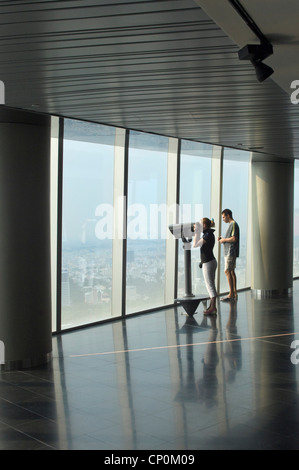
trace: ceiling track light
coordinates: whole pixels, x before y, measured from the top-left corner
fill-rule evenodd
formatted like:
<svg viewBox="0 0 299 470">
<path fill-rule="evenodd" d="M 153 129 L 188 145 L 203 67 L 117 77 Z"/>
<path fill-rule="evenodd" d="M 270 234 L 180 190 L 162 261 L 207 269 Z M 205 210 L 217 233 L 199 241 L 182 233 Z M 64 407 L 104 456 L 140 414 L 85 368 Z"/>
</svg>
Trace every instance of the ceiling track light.
<svg viewBox="0 0 299 470">
<path fill-rule="evenodd" d="M 249 60 L 255 68 L 257 78 L 259 82 L 263 82 L 265 80 L 274 73 L 273 69 L 269 66 L 261 62 L 268 57 L 273 54 L 273 46 L 269 43 L 263 43 L 259 45 L 248 45 L 244 46 L 240 51 L 239 49 L 238 55 L 240 60 Z"/>
<path fill-rule="evenodd" d="M 228 0 L 232 6 L 247 25 L 260 41 L 260 45 L 247 45 L 240 50 L 238 54 L 240 60 L 250 60 L 255 69 L 257 78 L 259 82 L 263 82 L 265 80 L 274 73 L 273 69 L 267 65 L 262 62 L 266 58 L 273 54 L 273 48 L 271 44 L 258 27 L 245 9 L 241 4 L 240 0 Z"/>
</svg>

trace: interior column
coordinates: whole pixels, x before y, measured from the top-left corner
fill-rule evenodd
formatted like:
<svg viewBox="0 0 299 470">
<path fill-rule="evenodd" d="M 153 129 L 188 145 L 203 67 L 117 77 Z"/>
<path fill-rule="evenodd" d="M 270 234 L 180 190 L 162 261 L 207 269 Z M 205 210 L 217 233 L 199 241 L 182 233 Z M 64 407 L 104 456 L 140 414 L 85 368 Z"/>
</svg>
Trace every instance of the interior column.
<svg viewBox="0 0 299 470">
<path fill-rule="evenodd" d="M 261 161 L 262 156 L 253 154 L 251 167 L 252 173 L 252 222 L 251 226 L 252 232 L 252 280 L 251 284 L 253 292 L 260 297 L 289 293 L 292 289 L 293 281 L 293 204 L 294 182 L 294 163 L 287 160 L 283 161 L 269 158 L 265 161 Z"/>
<path fill-rule="evenodd" d="M 51 315 L 50 221 L 50 117 L 2 108 L 0 112 L 0 212 L 1 216 L 0 239 L 0 339 L 4 345 L 5 359 L 0 367 L 6 370 L 27 368 L 46 363 L 50 360 L 52 348 Z"/>
</svg>

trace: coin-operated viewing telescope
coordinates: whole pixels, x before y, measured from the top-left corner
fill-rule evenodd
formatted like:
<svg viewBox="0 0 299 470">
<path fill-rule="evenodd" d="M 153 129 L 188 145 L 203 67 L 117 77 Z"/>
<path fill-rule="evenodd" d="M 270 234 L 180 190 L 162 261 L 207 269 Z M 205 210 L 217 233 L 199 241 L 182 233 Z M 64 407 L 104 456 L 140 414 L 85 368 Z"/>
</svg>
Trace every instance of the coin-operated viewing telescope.
<svg viewBox="0 0 299 470">
<path fill-rule="evenodd" d="M 181 299 L 177 299 L 175 300 L 182 304 L 188 314 L 189 315 L 193 315 L 200 301 L 204 297 L 196 297 L 192 292 L 192 284 L 191 261 L 191 255 L 192 239 L 195 234 L 195 224 L 199 232 L 202 232 L 202 224 L 198 222 L 196 224 L 191 222 L 189 223 L 185 223 L 169 225 L 169 229 L 170 231 L 176 239 L 182 239 L 184 252 L 184 259 L 185 281 L 185 296 Z"/>
<path fill-rule="evenodd" d="M 191 223 L 186 223 L 169 225 L 169 229 L 176 239 L 188 240 L 193 238 L 192 237 L 195 235 L 194 231 L 194 227 L 195 223 L 189 222 Z"/>
</svg>

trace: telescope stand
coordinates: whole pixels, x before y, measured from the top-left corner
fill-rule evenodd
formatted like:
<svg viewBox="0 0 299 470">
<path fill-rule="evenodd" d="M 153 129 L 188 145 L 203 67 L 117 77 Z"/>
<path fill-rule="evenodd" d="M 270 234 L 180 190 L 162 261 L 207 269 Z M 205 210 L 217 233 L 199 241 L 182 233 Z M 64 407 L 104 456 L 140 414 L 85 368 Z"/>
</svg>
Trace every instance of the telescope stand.
<svg viewBox="0 0 299 470">
<path fill-rule="evenodd" d="M 192 292 L 192 286 L 191 263 L 191 240 L 183 239 L 184 258 L 185 280 L 185 296 L 182 298 L 178 298 L 174 300 L 182 305 L 188 315 L 192 317 L 196 312 L 196 310 L 200 302 L 204 297 L 202 296 L 195 296 Z"/>
</svg>

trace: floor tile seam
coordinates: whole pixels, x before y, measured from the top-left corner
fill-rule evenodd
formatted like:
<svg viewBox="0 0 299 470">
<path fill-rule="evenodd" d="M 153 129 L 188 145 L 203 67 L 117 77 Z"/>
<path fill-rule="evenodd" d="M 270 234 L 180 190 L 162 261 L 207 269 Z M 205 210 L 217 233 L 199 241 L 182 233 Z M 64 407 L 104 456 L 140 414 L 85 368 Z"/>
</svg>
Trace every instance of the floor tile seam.
<svg viewBox="0 0 299 470">
<path fill-rule="evenodd" d="M 2 383 L 8 386 L 14 387 L 15 388 L 19 388 L 25 390 L 29 390 L 28 385 L 30 386 L 27 381 L 21 382 L 23 381 L 14 382 L 8 379 L 10 378 L 8 377 L 1 380 L 0 381 L 0 385 Z M 34 382 L 34 386 L 42 386 L 46 384 L 50 385 L 55 386 L 55 382 L 53 381 L 43 381 L 45 380 L 39 381 L 41 380 L 39 376 L 32 375 L 32 378 L 31 383 Z"/>
<path fill-rule="evenodd" d="M 4 374 L 8 377 L 12 375 L 13 376 L 19 375 L 20 377 L 25 376 L 23 377 L 28 377 L 35 380 L 37 379 L 41 381 L 42 382 L 46 382 L 53 383 L 53 381 L 36 374 L 33 373 L 29 370 L 16 370 L 12 371 L 2 371 L 2 374 Z"/>
<path fill-rule="evenodd" d="M 149 447 L 145 446 L 141 441 L 139 444 L 138 440 L 143 441 L 147 438 L 149 439 L 156 440 L 162 443 L 162 444 L 166 444 L 172 440 L 167 437 L 157 437 L 154 433 L 150 433 L 146 431 L 138 431 L 133 431 L 131 436 L 126 435 L 122 434 L 121 438 L 127 440 L 135 441 L 135 445 L 140 446 L 145 449 L 147 448 L 149 449 L 153 446 Z M 123 444 L 119 441 L 117 441 L 117 436 L 110 436 L 109 433 L 105 436 L 99 435 L 100 430 L 93 432 L 85 432 L 83 435 L 93 439 L 101 444 L 115 445 L 116 442 L 120 445 L 119 449 L 123 449 Z M 138 446 L 136 450 L 140 449 Z M 133 449 L 130 447 L 131 451 Z"/>
<path fill-rule="evenodd" d="M 0 419 L 0 423 L 6 426 L 7 428 L 25 436 L 31 439 L 36 442 L 52 449 L 56 449 L 55 447 L 31 435 L 27 432 L 25 432 L 20 429 L 5 422 Z M 22 423 L 22 425 L 25 424 L 25 425 L 31 422 L 29 421 L 25 422 L 27 423 Z"/>
<path fill-rule="evenodd" d="M 32 414 L 38 417 L 39 418 L 45 419 L 53 423 L 56 423 L 56 420 L 50 418 L 34 411 L 29 408 L 19 405 L 21 404 L 16 403 L 4 398 L 0 397 L 0 401 L 1 400 L 17 408 Z M 28 419 L 27 424 L 28 422 L 30 423 L 31 421 L 32 420 Z M 54 401 L 53 399 L 53 403 L 56 403 L 55 399 Z M 1 410 L 0 413 L 1 415 Z"/>
<path fill-rule="evenodd" d="M 256 341 L 258 342 L 271 344 L 282 347 L 290 349 L 290 345 L 279 343 L 274 341 L 270 341 L 266 339 L 257 339 Z"/>
<path fill-rule="evenodd" d="M 9 384 L 14 390 L 19 390 L 22 392 L 26 392 L 31 394 L 30 400 L 39 399 L 45 399 L 54 403 L 56 402 L 56 397 L 55 399 L 47 395 L 40 393 L 39 393 L 35 390 L 33 390 L 29 388 L 17 385 Z M 6 397 L 1 396 L 1 390 L 0 392 L 0 400 L 3 400 L 10 401 L 5 398 Z M 17 402 L 10 402 L 13 404 L 17 404 Z"/>
<path fill-rule="evenodd" d="M 193 343 L 176 344 L 170 345 L 156 346 L 144 348 L 129 349 L 99 352 L 79 354 L 71 354 L 67 357 L 76 358 L 89 357 L 109 355 L 130 353 L 139 352 L 143 352 L 160 350 L 171 349 L 177 349 L 187 347 L 201 346 L 205 346 L 211 344 L 222 344 L 236 342 L 252 341 L 261 340 L 265 340 L 269 338 L 282 337 L 295 335 L 299 335 L 299 332 L 292 332 L 288 333 L 283 333 L 271 335 L 256 336 L 248 337 L 241 337 L 226 339 L 210 341 L 197 342 Z"/>
<path fill-rule="evenodd" d="M 273 427 L 273 425 L 271 428 L 271 417 L 269 414 L 269 420 L 268 427 L 266 423 L 261 425 L 259 422 L 250 422 L 243 424 L 245 426 L 257 432 L 259 432 L 262 426 L 263 428 L 263 434 L 269 435 L 268 436 L 268 437 L 275 436 L 279 437 L 280 436 L 284 436 L 282 437 L 288 438 L 292 437 L 293 433 L 290 429 L 290 434 L 286 433 L 286 432 L 285 428 L 278 429 Z M 265 424 L 266 424 L 267 427 L 265 427 Z M 295 438 L 295 440 L 299 440 L 297 439 Z"/>
</svg>

